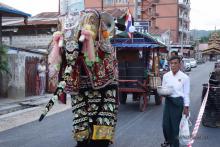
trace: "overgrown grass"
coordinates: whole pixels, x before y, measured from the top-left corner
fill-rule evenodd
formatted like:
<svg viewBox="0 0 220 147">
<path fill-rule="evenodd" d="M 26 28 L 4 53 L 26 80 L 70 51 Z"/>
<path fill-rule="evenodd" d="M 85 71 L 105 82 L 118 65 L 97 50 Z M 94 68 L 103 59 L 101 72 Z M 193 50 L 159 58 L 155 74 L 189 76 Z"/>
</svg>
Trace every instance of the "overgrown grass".
<svg viewBox="0 0 220 147">
<path fill-rule="evenodd" d="M 4 73 L 3 72 L 10 74 L 8 64 L 8 57 L 7 53 L 8 49 L 6 46 L 2 45 L 0 45 L 0 73 Z"/>
</svg>

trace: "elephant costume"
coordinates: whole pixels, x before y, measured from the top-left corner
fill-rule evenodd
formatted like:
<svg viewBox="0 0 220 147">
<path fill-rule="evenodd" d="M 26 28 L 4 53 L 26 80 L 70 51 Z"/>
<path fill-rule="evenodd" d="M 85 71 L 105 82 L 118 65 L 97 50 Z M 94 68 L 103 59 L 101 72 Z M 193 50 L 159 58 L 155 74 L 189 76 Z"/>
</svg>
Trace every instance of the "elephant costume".
<svg viewBox="0 0 220 147">
<path fill-rule="evenodd" d="M 86 10 L 80 13 L 80 19 L 77 20 L 74 25 L 74 29 L 64 29 L 63 34 L 64 42 L 60 52 L 61 52 L 60 56 L 62 59 L 59 76 L 59 82 L 53 96 L 47 105 L 44 112 L 39 119 L 41 121 L 43 118 L 51 108 L 56 100 L 59 100 L 65 104 L 66 98 L 66 92 L 71 94 L 73 118 L 73 137 L 77 142 L 77 147 L 89 147 L 93 146 L 100 147 L 105 147 L 109 146 L 109 143 L 113 141 L 117 117 L 118 108 L 117 97 L 118 75 L 116 55 L 115 49 L 111 46 L 109 38 L 110 30 L 109 29 L 109 25 L 113 25 L 114 21 L 106 22 L 106 17 L 108 14 L 94 10 Z"/>
</svg>

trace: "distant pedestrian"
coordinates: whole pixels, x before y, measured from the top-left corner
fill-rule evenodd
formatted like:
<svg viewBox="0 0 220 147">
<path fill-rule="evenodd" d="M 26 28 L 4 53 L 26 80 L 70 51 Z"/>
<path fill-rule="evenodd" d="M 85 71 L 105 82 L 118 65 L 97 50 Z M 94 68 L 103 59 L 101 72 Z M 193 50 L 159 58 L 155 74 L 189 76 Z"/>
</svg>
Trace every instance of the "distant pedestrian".
<svg viewBox="0 0 220 147">
<path fill-rule="evenodd" d="M 164 71 L 168 71 L 169 69 L 169 65 L 167 59 L 164 60 L 163 69 Z"/>
<path fill-rule="evenodd" d="M 151 73 L 153 69 L 153 60 L 151 56 L 148 58 L 148 63 L 147 68 Z"/>
<path fill-rule="evenodd" d="M 162 56 L 160 60 L 160 69 L 162 69 L 164 71 L 168 71 L 169 69 L 169 67 L 167 59 L 163 56 Z"/>
<path fill-rule="evenodd" d="M 46 81 L 46 67 L 45 60 L 43 59 L 41 59 L 39 64 L 37 65 L 37 69 L 39 77 L 40 82 L 39 87 L 40 95 L 43 95 L 45 93 Z"/>
<path fill-rule="evenodd" d="M 171 53 L 171 57 L 176 56 L 178 56 L 178 52 L 176 51 L 172 51 Z"/>
<path fill-rule="evenodd" d="M 171 71 L 167 72 L 163 77 L 162 86 L 165 87 L 172 87 L 173 89 L 172 94 L 168 96 L 165 97 L 165 105 L 163 115 L 163 130 L 165 141 L 163 144 L 161 144 L 162 147 L 166 147 L 170 145 L 172 147 L 179 147 L 179 141 L 178 137 L 179 133 L 179 126 L 182 115 L 182 113 L 186 115 L 187 117 L 189 114 L 189 105 L 190 101 L 189 97 L 190 89 L 190 80 L 188 76 L 180 70 L 181 65 L 180 61 L 181 63 L 180 57 L 176 56 L 172 56 L 169 62 L 170 63 Z"/>
<path fill-rule="evenodd" d="M 160 64 L 160 69 L 164 69 L 163 68 L 165 62 L 165 58 L 162 56 L 161 56 L 160 60 L 159 64 L 160 62 L 159 66 Z"/>
</svg>

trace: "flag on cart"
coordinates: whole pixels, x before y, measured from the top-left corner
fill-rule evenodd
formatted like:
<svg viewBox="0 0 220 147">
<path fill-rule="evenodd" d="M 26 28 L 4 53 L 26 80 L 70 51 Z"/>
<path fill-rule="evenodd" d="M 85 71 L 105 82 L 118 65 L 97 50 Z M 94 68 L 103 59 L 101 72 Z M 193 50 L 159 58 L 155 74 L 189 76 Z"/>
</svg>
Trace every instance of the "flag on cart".
<svg viewBox="0 0 220 147">
<path fill-rule="evenodd" d="M 132 25 L 132 16 L 129 9 L 128 8 L 125 20 L 126 31 L 128 34 L 129 38 L 133 37 L 132 36 L 130 31 L 129 30 L 129 29 Z"/>
</svg>

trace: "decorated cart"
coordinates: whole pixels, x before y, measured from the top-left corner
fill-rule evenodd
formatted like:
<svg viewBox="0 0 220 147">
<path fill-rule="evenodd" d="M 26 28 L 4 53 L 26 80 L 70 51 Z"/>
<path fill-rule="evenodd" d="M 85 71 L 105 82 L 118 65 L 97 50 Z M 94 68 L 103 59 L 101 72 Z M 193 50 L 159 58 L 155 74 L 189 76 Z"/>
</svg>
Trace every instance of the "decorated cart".
<svg viewBox="0 0 220 147">
<path fill-rule="evenodd" d="M 205 104 L 205 109 L 204 114 L 202 120 L 202 124 L 207 127 L 211 127 L 213 128 L 220 127 L 220 63 L 215 63 L 214 69 L 213 73 L 212 71 L 210 76 L 209 83 L 209 91 L 206 106 Z M 208 88 L 208 84 L 203 84 L 202 98 L 202 102 L 204 98 L 207 90 Z"/>
<path fill-rule="evenodd" d="M 148 34 L 144 34 L 136 32 L 132 33 L 132 38 L 129 38 L 126 32 L 118 34 L 111 40 L 112 45 L 117 48 L 117 55 L 119 70 L 119 96 L 120 102 L 125 104 L 128 94 L 132 95 L 133 101 L 139 101 L 140 108 L 141 112 L 145 110 L 148 103 L 148 99 L 154 94 L 156 106 L 161 104 L 161 99 L 157 92 L 157 86 L 161 86 L 161 77 L 159 71 L 159 55 L 161 52 L 166 53 L 167 51 L 165 45 L 159 42 Z"/>
</svg>

